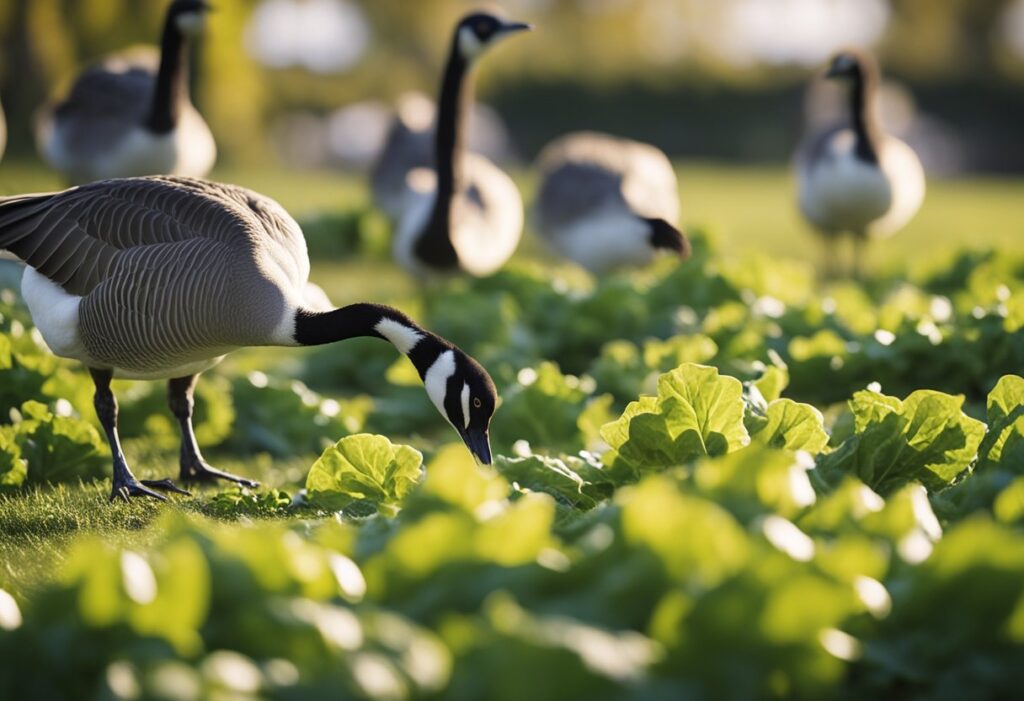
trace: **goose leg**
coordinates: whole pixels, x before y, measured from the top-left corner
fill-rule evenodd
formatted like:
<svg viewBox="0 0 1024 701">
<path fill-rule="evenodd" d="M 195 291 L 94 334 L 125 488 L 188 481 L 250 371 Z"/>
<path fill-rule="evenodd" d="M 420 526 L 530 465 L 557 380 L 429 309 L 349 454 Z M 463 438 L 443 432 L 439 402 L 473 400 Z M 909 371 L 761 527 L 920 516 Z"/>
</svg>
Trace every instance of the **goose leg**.
<svg viewBox="0 0 1024 701">
<path fill-rule="evenodd" d="M 822 238 L 822 252 L 823 260 L 821 276 L 821 280 L 825 282 L 830 282 L 836 279 L 837 275 L 837 249 L 835 236 L 830 233 L 826 233 Z"/>
<path fill-rule="evenodd" d="M 182 437 L 180 459 L 180 479 L 184 482 L 205 482 L 220 479 L 237 483 L 248 488 L 260 486 L 258 482 L 216 469 L 206 463 L 201 454 L 195 438 L 192 423 L 192 417 L 194 405 L 193 392 L 198 375 L 192 375 L 170 380 L 168 384 L 168 396 L 170 409 L 179 422 Z"/>
<path fill-rule="evenodd" d="M 117 430 L 117 421 L 118 407 L 116 399 L 110 388 L 113 372 L 108 370 L 89 369 L 95 385 L 94 406 L 101 424 L 104 429 L 113 457 L 113 476 L 110 502 L 119 497 L 127 502 L 132 496 L 146 496 L 162 500 L 167 498 L 152 489 L 158 489 L 185 494 L 189 493 L 179 489 L 167 480 L 153 481 L 139 481 L 133 474 L 127 464 L 121 446 Z"/>
<path fill-rule="evenodd" d="M 864 279 L 864 271 L 865 267 L 864 260 L 866 240 L 864 235 L 854 233 L 852 245 L 852 278 L 861 283 Z"/>
</svg>

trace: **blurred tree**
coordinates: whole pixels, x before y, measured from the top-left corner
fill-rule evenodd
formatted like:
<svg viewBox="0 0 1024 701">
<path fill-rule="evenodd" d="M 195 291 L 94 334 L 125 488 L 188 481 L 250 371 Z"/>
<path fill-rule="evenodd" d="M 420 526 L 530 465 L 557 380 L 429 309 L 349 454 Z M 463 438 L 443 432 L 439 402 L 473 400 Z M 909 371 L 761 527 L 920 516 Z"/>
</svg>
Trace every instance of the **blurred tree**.
<svg viewBox="0 0 1024 701">
<path fill-rule="evenodd" d="M 534 35 L 500 48 L 501 60 L 490 60 L 481 75 L 481 94 L 486 100 L 498 85 L 524 96 L 533 85 L 607 93 L 642 90 L 667 96 L 685 86 L 711 95 L 730 91 L 775 92 L 781 101 L 807 77 L 809 65 L 749 63 L 736 55 L 735 23 L 753 17 L 765 17 L 765 2 L 747 0 L 501 0 L 507 13 L 538 24 Z M 193 94 L 218 139 L 223 161 L 249 162 L 263 159 L 271 152 L 264 137 L 267 125 L 286 113 L 301 111 L 323 114 L 348 103 L 373 97 L 388 99 L 412 87 L 434 93 L 450 40 L 450 27 L 458 15 L 479 4 L 464 0 L 345 0 L 361 7 L 372 32 L 367 52 L 354 67 L 334 74 L 315 74 L 299 68 L 273 69 L 262 66 L 246 49 L 246 30 L 252 12 L 263 0 L 213 0 L 218 10 L 210 19 L 208 36 L 197 50 L 200 69 Z M 10 153 L 16 156 L 32 153 L 31 116 L 40 103 L 86 63 L 130 45 L 157 42 L 167 0 L 0 0 L 0 87 L 11 131 Z M 946 88 L 950 104 L 965 81 L 1005 93 L 1024 80 L 1024 60 L 992 40 L 1011 0 L 883 0 L 891 9 L 889 24 L 877 48 L 888 72 L 911 82 L 911 87 Z M 645 115 L 625 112 L 627 119 L 643 120 Z M 835 6 L 834 0 L 820 0 L 823 8 Z M 764 25 L 763 31 L 778 34 L 778 28 Z"/>
</svg>

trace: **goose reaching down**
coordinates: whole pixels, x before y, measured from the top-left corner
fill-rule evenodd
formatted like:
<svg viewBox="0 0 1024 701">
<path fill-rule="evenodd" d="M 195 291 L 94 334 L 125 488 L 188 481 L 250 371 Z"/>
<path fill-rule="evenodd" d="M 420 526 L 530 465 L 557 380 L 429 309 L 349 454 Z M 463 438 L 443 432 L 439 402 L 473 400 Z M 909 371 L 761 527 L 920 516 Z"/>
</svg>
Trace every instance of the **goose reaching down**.
<svg viewBox="0 0 1024 701">
<path fill-rule="evenodd" d="M 496 403 L 496 390 L 487 372 L 461 349 L 424 329 L 396 309 L 364 302 L 324 311 L 307 298 L 308 256 L 300 227 L 276 202 L 244 188 L 193 179 L 167 176 L 102 181 L 57 193 L 0 198 L 0 249 L 12 252 L 27 264 L 21 288 L 36 326 L 55 355 L 79 360 L 89 368 L 96 386 L 95 406 L 114 455 L 112 498 L 142 495 L 160 497 L 153 489 L 177 489 L 169 481 L 139 482 L 129 470 L 120 447 L 117 431 L 117 403 L 109 387 L 112 377 L 149 380 L 168 379 L 169 401 L 182 433 L 180 478 L 185 481 L 224 479 L 248 485 L 252 481 L 214 469 L 203 460 L 192 429 L 192 393 L 197 374 L 217 363 L 225 353 L 244 346 L 311 346 L 365 336 L 385 339 L 411 360 L 421 376 L 430 399 L 481 462 L 490 463 L 488 428 Z"/>
<path fill-rule="evenodd" d="M 210 7 L 205 0 L 174 0 L 167 10 L 158 68 L 151 53 L 134 51 L 114 55 L 86 70 L 78 77 L 63 100 L 42 110 L 36 124 L 37 146 L 44 159 L 72 183 L 83 183 L 102 179 L 157 174 L 205 176 L 212 167 L 216 157 L 216 147 L 209 129 L 190 101 L 188 90 L 188 61 L 190 40 L 201 32 Z"/>
<path fill-rule="evenodd" d="M 827 271 L 834 267 L 833 242 L 842 234 L 852 235 L 854 243 L 854 273 L 860 275 L 861 247 L 868 238 L 889 236 L 905 226 L 921 206 L 925 193 L 925 174 L 919 158 L 907 144 L 885 132 L 878 120 L 876 105 L 880 76 L 874 60 L 865 53 L 849 50 L 838 54 L 831 63 L 825 78 L 842 81 L 848 91 L 848 121 L 811 134 L 798 149 L 796 163 L 800 210 L 809 222 L 823 235 L 828 249 Z"/>
<path fill-rule="evenodd" d="M 554 249 L 596 274 L 621 266 L 643 265 L 650 262 L 660 249 L 682 257 L 689 256 L 690 244 L 675 226 L 679 216 L 678 184 L 672 165 L 663 152 L 650 145 L 593 132 L 579 132 L 562 137 L 545 147 L 538 159 L 541 182 L 534 212 L 536 229 Z"/>
<path fill-rule="evenodd" d="M 493 14 L 478 12 L 466 16 L 456 25 L 442 82 L 434 139 L 436 170 L 416 169 L 407 175 L 407 188 L 394 238 L 394 254 L 399 263 L 415 274 L 461 271 L 476 276 L 488 275 L 498 270 L 513 254 L 521 238 L 523 221 L 522 200 L 517 188 L 508 176 L 482 156 L 466 153 L 463 142 L 468 108 L 472 101 L 472 68 L 485 51 L 513 34 L 530 29 L 530 25 L 509 21 Z"/>
</svg>

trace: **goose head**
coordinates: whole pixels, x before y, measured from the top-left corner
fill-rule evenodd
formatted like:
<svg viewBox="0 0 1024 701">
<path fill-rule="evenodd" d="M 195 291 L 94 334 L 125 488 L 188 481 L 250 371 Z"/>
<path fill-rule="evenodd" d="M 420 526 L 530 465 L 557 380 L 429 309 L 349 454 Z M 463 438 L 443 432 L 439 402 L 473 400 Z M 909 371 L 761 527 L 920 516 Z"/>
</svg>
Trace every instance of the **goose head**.
<svg viewBox="0 0 1024 701">
<path fill-rule="evenodd" d="M 691 253 L 690 243 L 685 235 L 674 226 L 662 218 L 646 218 L 649 229 L 648 242 L 651 247 L 672 252 L 681 259 L 687 259 Z"/>
<path fill-rule="evenodd" d="M 489 48 L 499 43 L 506 38 L 514 34 L 524 31 L 532 30 L 532 25 L 526 23 L 514 22 L 490 12 L 474 12 L 463 17 L 458 23 L 455 33 L 456 38 L 455 45 L 460 56 L 467 62 L 472 62 L 480 56 Z"/>
<path fill-rule="evenodd" d="M 428 336 L 408 355 L 420 373 L 428 396 L 441 414 L 453 427 L 476 458 L 483 464 L 490 464 L 492 460 L 489 442 L 489 425 L 497 404 L 497 392 L 490 376 L 478 362 L 460 349 L 440 339 Z"/>
<path fill-rule="evenodd" d="M 193 37 L 201 33 L 204 28 L 207 14 L 214 8 L 205 0 L 174 0 L 168 10 L 168 19 L 181 34 L 188 37 Z"/>
<path fill-rule="evenodd" d="M 855 83 L 860 82 L 874 73 L 875 69 L 873 59 L 867 54 L 858 50 L 849 49 L 838 52 L 833 58 L 825 74 L 825 78 L 846 82 Z"/>
</svg>

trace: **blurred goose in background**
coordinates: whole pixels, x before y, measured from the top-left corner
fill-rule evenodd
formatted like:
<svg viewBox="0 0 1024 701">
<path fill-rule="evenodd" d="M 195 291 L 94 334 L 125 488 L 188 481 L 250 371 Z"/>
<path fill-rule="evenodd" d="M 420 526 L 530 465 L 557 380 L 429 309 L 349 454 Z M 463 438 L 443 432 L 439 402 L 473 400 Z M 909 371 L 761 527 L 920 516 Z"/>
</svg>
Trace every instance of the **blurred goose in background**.
<svg viewBox="0 0 1024 701">
<path fill-rule="evenodd" d="M 63 100 L 43 108 L 37 121 L 36 132 L 37 146 L 44 159 L 72 183 L 82 183 L 101 179 L 152 174 L 207 175 L 216 158 L 216 147 L 210 130 L 189 99 L 188 82 L 189 42 L 201 32 L 210 7 L 205 0 L 174 0 L 168 8 L 162 37 L 159 62 L 148 52 L 131 51 L 113 55 L 84 71 L 76 80 Z"/>
<path fill-rule="evenodd" d="M 836 270 L 835 241 L 842 234 L 852 235 L 854 248 L 853 273 L 858 277 L 862 271 L 862 247 L 867 239 L 891 235 L 907 224 L 921 206 L 925 193 L 925 174 L 918 156 L 906 143 L 886 133 L 879 122 L 876 103 L 880 80 L 878 67 L 870 55 L 848 49 L 835 56 L 825 77 L 842 82 L 848 90 L 848 119 L 809 135 L 799 147 L 795 158 L 800 209 L 809 222 L 823 235 L 826 246 L 826 274 L 831 275 Z"/>
<path fill-rule="evenodd" d="M 477 276 L 488 275 L 498 270 L 514 253 L 522 234 L 523 206 L 518 189 L 508 176 L 482 156 L 465 152 L 464 143 L 469 107 L 472 103 L 472 70 L 477 60 L 490 48 L 513 34 L 530 29 L 530 25 L 511 21 L 487 12 L 467 14 L 456 26 L 442 82 L 434 140 L 435 170 L 415 169 L 408 174 L 394 239 L 394 257 L 405 268 L 416 275 L 460 271 Z"/>
<path fill-rule="evenodd" d="M 154 489 L 181 491 L 169 481 L 141 482 L 135 478 L 124 459 L 117 433 L 117 402 L 109 387 L 112 377 L 149 380 L 168 379 L 169 405 L 181 429 L 180 478 L 185 481 L 223 479 L 250 486 L 254 482 L 210 467 L 199 452 L 192 426 L 193 390 L 198 374 L 216 364 L 228 352 L 246 346 L 314 346 L 364 336 L 387 340 L 416 366 L 430 399 L 481 463 L 491 462 L 488 429 L 497 398 L 492 379 L 476 361 L 447 341 L 419 327 L 399 310 L 363 302 L 335 309 L 322 309 L 305 294 L 310 265 L 301 228 L 278 203 L 247 189 L 189 178 L 161 176 L 101 181 L 57 193 L 0 198 L 0 249 L 11 251 L 27 264 L 21 289 L 35 324 L 53 353 L 85 363 L 96 385 L 95 407 L 113 453 L 112 499 L 143 495 L 162 498 Z"/>
<path fill-rule="evenodd" d="M 408 173 L 416 168 L 434 168 L 434 123 L 437 110 L 434 101 L 419 91 L 411 91 L 402 94 L 398 99 L 393 114 L 389 114 L 386 129 L 373 160 L 370 185 L 375 206 L 395 220 L 402 214 L 402 203 L 406 192 Z M 507 161 L 512 155 L 511 140 L 506 126 L 500 116 L 488 106 L 475 101 L 471 106 L 466 140 L 467 149 L 497 163 Z"/>
<path fill-rule="evenodd" d="M 541 236 L 557 251 L 593 272 L 600 273 L 618 267 L 648 264 L 660 249 L 685 258 L 690 253 L 689 243 L 676 227 L 680 210 L 676 175 L 667 156 L 654 146 L 594 132 L 581 132 L 563 136 L 545 147 L 537 161 L 541 180 L 534 210 L 534 223 Z"/>
</svg>

